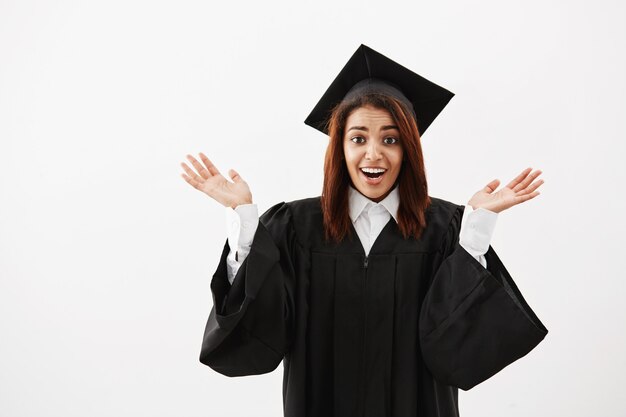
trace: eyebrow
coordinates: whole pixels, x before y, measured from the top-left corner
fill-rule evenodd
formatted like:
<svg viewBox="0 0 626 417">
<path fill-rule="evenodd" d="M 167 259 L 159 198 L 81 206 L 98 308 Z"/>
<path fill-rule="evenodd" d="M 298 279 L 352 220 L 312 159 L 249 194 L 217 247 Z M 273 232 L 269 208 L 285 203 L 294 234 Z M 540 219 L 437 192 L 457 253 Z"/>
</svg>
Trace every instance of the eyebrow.
<svg viewBox="0 0 626 417">
<path fill-rule="evenodd" d="M 369 131 L 369 129 L 367 127 L 363 126 L 353 126 L 346 130 L 346 132 L 347 132 L 351 130 L 356 130 Z M 395 125 L 386 125 L 382 127 L 381 130 L 390 130 L 394 129 L 399 130 L 397 126 Z"/>
</svg>

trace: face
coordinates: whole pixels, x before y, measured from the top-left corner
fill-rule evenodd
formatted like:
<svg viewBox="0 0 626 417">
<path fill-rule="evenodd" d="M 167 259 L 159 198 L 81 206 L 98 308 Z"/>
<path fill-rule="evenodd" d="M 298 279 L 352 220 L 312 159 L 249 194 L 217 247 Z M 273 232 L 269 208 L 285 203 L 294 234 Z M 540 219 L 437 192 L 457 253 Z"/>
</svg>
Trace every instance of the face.
<svg viewBox="0 0 626 417">
<path fill-rule="evenodd" d="M 399 131 L 390 113 L 386 110 L 373 107 L 368 105 L 355 109 L 347 118 L 343 142 L 343 147 L 347 168 L 353 185 L 359 192 L 375 202 L 379 202 L 389 194 L 400 172 L 403 156 L 403 150 L 399 135 Z"/>
</svg>

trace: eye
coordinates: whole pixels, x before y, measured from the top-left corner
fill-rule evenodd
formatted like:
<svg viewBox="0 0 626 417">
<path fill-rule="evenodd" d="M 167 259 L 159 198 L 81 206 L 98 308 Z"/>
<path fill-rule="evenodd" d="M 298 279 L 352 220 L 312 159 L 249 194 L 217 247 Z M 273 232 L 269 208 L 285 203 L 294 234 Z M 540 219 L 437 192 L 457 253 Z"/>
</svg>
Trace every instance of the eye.
<svg viewBox="0 0 626 417">
<path fill-rule="evenodd" d="M 358 136 L 354 137 L 353 136 L 350 140 L 355 143 L 362 143 L 366 140 L 362 137 Z"/>
<path fill-rule="evenodd" d="M 388 137 L 384 139 L 384 142 L 389 145 L 394 144 L 398 142 L 398 139 L 394 137 Z"/>
</svg>

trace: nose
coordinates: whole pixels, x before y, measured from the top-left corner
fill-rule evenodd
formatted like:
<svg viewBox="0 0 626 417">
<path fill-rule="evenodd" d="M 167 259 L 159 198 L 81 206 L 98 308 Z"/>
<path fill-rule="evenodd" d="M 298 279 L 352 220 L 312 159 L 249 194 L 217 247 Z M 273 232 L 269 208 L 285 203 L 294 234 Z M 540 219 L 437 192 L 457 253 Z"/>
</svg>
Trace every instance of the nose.
<svg viewBox="0 0 626 417">
<path fill-rule="evenodd" d="M 366 150 L 365 159 L 368 160 L 377 160 L 382 159 L 382 155 L 380 151 L 379 150 L 378 145 L 375 140 L 370 140 L 367 146 Z"/>
</svg>

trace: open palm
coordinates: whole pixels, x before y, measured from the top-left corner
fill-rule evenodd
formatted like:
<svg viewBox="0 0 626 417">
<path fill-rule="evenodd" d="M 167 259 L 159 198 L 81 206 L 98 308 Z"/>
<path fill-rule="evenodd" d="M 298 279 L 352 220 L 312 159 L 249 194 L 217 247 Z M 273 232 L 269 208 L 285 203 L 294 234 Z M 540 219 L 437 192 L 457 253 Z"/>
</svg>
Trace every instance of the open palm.
<svg viewBox="0 0 626 417">
<path fill-rule="evenodd" d="M 493 180 L 482 189 L 474 194 L 468 203 L 475 209 L 481 207 L 494 212 L 498 213 L 513 206 L 531 199 L 540 194 L 536 189 L 545 182 L 542 180 L 534 181 L 541 173 L 540 169 L 531 173 L 532 169 L 527 168 L 503 188 L 496 192 L 494 192 L 500 183 L 498 179 Z"/>
<path fill-rule="evenodd" d="M 186 163 L 180 163 L 187 174 L 180 174 L 190 185 L 208 195 L 226 207 L 230 207 L 234 208 L 242 204 L 248 204 L 252 203 L 252 194 L 247 184 L 235 170 L 229 170 L 229 174 L 233 182 L 227 180 L 204 154 L 199 153 L 202 164 L 190 155 L 186 155 L 196 171 L 192 170 Z"/>
</svg>

